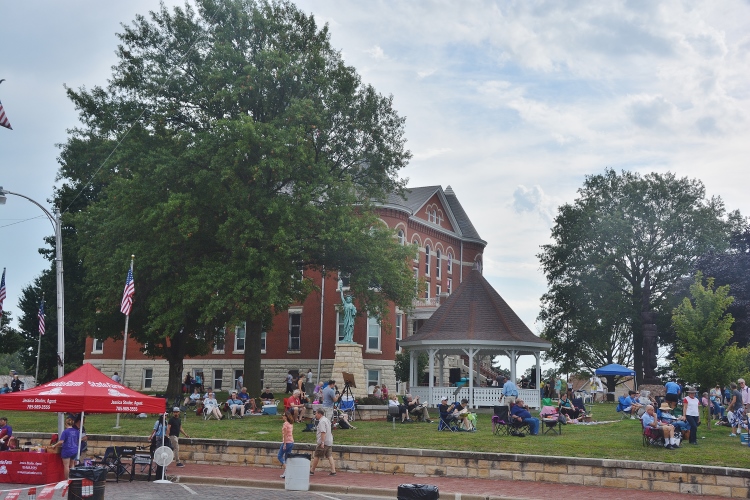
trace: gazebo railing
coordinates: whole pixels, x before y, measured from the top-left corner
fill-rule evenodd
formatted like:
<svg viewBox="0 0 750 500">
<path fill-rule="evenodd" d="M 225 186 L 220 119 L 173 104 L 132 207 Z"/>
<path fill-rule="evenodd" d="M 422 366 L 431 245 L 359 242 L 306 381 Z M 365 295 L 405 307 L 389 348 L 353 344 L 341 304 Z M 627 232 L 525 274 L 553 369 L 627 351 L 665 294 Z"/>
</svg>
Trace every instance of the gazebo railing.
<svg viewBox="0 0 750 500">
<path fill-rule="evenodd" d="M 428 402 L 431 406 L 435 406 L 439 405 L 442 397 L 447 397 L 450 402 L 459 401 L 464 398 L 471 400 L 468 387 L 462 387 L 455 396 L 456 387 L 433 387 L 433 396 L 431 400 L 429 398 L 430 387 L 420 386 L 418 387 L 413 387 L 409 390 L 413 396 L 419 396 L 422 402 Z M 474 407 L 492 407 L 499 404 L 499 399 L 502 394 L 502 389 L 497 387 L 478 387 L 473 389 L 473 403 Z M 541 402 L 540 394 L 539 390 L 533 389 L 519 389 L 519 397 L 531 408 L 539 409 Z"/>
</svg>

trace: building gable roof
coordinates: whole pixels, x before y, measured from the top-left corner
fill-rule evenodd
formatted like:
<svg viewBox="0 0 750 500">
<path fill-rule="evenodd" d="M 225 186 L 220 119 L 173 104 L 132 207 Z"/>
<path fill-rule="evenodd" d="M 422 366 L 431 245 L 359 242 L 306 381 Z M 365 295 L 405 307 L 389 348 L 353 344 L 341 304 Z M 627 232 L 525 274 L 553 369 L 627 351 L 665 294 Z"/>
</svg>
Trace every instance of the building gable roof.
<svg viewBox="0 0 750 500">
<path fill-rule="evenodd" d="M 405 199 L 396 194 L 390 194 L 385 204 L 407 210 L 411 216 L 416 216 L 428 201 L 436 194 L 440 200 L 449 222 L 459 237 L 483 241 L 474 227 L 450 186 L 444 191 L 440 185 L 410 188 L 404 190 Z M 421 217 L 417 217 L 422 221 L 428 223 Z"/>
<path fill-rule="evenodd" d="M 446 345 L 450 344 L 479 345 L 501 349 L 546 350 L 550 348 L 551 344 L 535 335 L 492 287 L 478 270 L 472 270 L 458 287 L 423 325 L 416 334 L 401 342 L 406 347 L 414 347 L 430 345 Z"/>
</svg>

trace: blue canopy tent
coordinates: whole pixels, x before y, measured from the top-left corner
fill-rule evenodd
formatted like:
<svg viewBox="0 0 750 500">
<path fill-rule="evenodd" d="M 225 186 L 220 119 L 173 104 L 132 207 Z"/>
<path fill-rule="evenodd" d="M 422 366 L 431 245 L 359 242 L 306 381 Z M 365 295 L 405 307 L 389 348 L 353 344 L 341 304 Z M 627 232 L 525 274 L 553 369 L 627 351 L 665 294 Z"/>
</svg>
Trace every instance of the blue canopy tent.
<svg viewBox="0 0 750 500">
<path fill-rule="evenodd" d="M 634 385 L 637 389 L 636 375 L 635 371 L 631 369 L 618 364 L 611 364 L 600 368 L 595 371 L 596 376 L 633 376 Z"/>
</svg>

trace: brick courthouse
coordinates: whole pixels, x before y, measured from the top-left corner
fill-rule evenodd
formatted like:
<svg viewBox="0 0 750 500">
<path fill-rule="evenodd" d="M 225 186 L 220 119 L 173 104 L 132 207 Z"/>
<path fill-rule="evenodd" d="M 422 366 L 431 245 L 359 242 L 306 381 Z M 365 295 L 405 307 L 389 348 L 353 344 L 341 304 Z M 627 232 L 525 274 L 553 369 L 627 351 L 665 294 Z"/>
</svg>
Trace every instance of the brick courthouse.
<svg viewBox="0 0 750 500">
<path fill-rule="evenodd" d="M 363 346 L 362 356 L 368 385 L 385 384 L 392 389 L 396 387 L 394 363 L 398 340 L 413 333 L 439 307 L 441 298 L 450 295 L 472 268 L 482 268 L 482 256 L 486 243 L 478 234 L 450 186 L 444 190 L 440 185 L 407 189 L 405 200 L 395 195 L 377 209 L 381 220 L 394 230 L 400 243 L 417 245 L 418 251 L 412 262 L 415 280 L 423 278 L 427 286 L 423 297 L 416 300 L 414 310 L 408 315 L 394 307 L 390 309 L 388 321 L 392 326 L 390 333 L 382 330 L 377 317 L 357 317 L 353 341 Z M 311 294 L 306 299 L 274 317 L 273 328 L 261 335 L 263 383 L 270 385 L 275 392 L 284 392 L 286 373 L 291 370 L 305 372 L 312 368 L 316 382 L 322 323 L 322 347 L 321 380 L 331 377 L 336 340 L 343 334 L 338 309 L 341 299 L 337 290 L 339 276 L 334 272 L 325 279 L 323 304 L 319 290 Z M 222 391 L 231 390 L 242 371 L 245 345 L 245 328 L 241 326 L 227 329 L 223 340 L 216 343 L 212 353 L 205 356 L 184 359 L 184 374 L 203 372 L 204 385 Z M 141 353 L 139 344 L 129 338 L 127 349 L 126 385 L 137 390 L 165 390 L 168 378 L 168 365 L 165 360 L 148 358 Z M 84 359 L 108 374 L 121 370 L 122 340 L 87 338 Z M 306 276 L 320 284 L 321 274 L 309 271 Z M 342 276 L 345 288 L 347 280 Z"/>
</svg>

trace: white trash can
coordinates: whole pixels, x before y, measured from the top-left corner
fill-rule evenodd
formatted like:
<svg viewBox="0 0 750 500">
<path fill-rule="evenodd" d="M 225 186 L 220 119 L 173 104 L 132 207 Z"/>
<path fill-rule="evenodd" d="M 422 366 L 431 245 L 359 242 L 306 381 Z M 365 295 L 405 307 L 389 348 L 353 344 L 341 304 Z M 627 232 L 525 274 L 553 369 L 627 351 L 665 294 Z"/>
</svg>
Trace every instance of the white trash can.
<svg viewBox="0 0 750 500">
<path fill-rule="evenodd" d="M 285 479 L 285 490 L 309 491 L 310 473 L 311 455 L 307 454 L 289 454 L 286 460 Z"/>
</svg>

